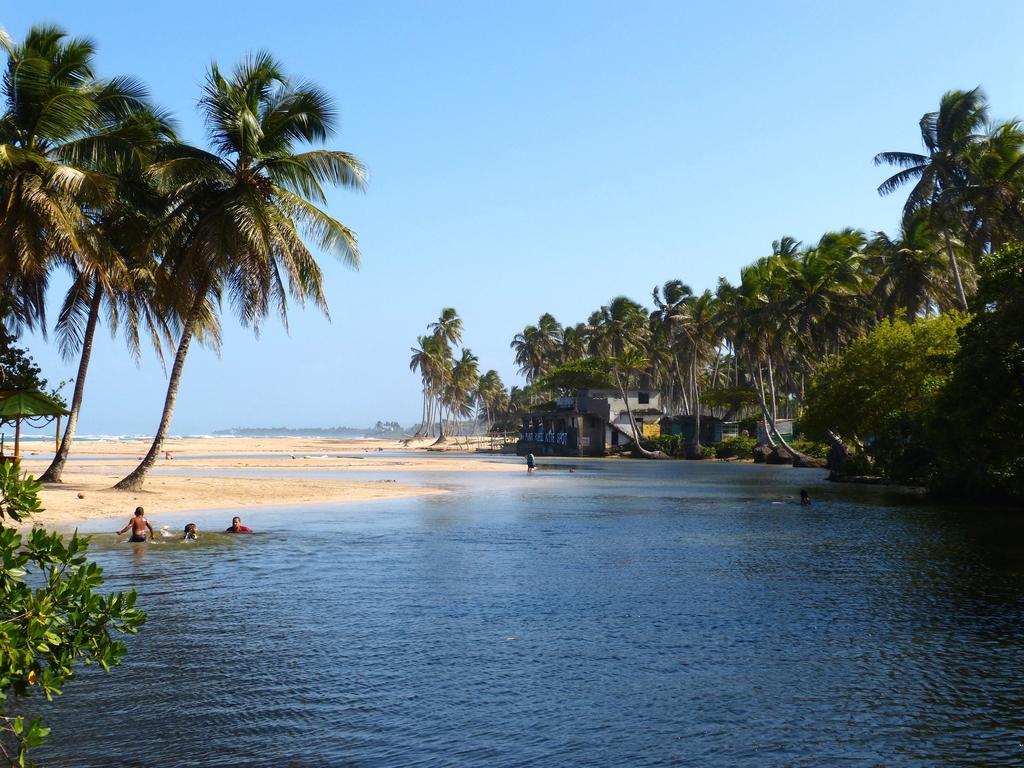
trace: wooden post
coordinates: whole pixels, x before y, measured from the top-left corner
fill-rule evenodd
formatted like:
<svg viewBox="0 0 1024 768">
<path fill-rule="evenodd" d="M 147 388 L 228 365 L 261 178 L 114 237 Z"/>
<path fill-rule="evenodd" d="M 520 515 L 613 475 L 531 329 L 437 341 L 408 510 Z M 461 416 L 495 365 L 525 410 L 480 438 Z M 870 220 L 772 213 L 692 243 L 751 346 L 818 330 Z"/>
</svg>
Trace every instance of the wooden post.
<svg viewBox="0 0 1024 768">
<path fill-rule="evenodd" d="M 60 446 L 60 437 L 59 439 L 60 431 L 61 417 L 59 413 L 56 418 L 55 445 L 55 453 L 59 452 Z"/>
<path fill-rule="evenodd" d="M 17 465 L 20 461 L 20 417 L 16 419 L 15 445 L 13 461 Z"/>
</svg>

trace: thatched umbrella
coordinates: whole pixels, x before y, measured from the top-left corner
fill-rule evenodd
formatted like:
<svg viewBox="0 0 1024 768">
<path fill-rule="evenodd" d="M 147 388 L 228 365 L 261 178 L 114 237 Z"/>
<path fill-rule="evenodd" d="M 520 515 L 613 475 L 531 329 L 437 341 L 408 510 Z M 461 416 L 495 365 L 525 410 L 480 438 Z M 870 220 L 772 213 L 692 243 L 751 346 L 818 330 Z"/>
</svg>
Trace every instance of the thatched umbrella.
<svg viewBox="0 0 1024 768">
<path fill-rule="evenodd" d="M 20 432 L 22 420 L 33 426 L 38 426 L 57 419 L 57 434 L 60 429 L 60 417 L 69 413 L 58 401 L 36 389 L 22 389 L 20 390 L 0 390 L 0 423 L 15 423 L 15 446 L 13 460 L 16 463 L 20 461 Z"/>
</svg>

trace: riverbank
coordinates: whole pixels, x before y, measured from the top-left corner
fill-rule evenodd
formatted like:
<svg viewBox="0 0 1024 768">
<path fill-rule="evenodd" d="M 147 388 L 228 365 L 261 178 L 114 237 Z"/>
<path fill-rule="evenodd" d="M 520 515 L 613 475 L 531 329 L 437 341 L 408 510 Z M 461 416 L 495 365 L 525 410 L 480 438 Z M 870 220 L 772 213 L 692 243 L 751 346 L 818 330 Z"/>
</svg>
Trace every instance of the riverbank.
<svg viewBox="0 0 1024 768">
<path fill-rule="evenodd" d="M 456 456 L 427 456 L 395 440 L 351 440 L 324 438 L 187 438 L 168 441 L 169 457 L 160 457 L 142 492 L 113 491 L 112 484 L 132 470 L 149 446 L 143 441 L 106 440 L 77 443 L 62 484 L 44 486 L 40 497 L 45 510 L 32 518 L 32 523 L 65 530 L 84 520 L 127 517 L 136 506 L 144 506 L 149 514 L 218 509 L 230 510 L 263 506 L 289 506 L 327 502 L 340 503 L 444 493 L 439 489 L 398 482 L 388 477 L 388 471 L 436 472 L 517 471 L 518 466 Z M 25 470 L 38 477 L 47 467 L 52 454 L 29 450 L 22 459 Z M 239 472 L 259 469 L 301 470 L 308 475 L 304 478 L 239 476 Z M 337 472 L 380 473 L 380 479 L 336 479 Z M 334 478 L 309 480 L 308 470 L 330 470 Z"/>
</svg>

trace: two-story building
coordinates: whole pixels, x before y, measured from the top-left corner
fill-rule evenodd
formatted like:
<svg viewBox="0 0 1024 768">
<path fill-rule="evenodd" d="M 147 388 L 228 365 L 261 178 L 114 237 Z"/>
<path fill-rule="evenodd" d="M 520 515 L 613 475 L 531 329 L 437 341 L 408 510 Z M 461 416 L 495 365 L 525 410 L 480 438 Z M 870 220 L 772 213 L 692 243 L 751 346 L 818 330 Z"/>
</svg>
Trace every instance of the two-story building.
<svg viewBox="0 0 1024 768">
<path fill-rule="evenodd" d="M 554 409 L 531 413 L 524 418 L 517 450 L 521 456 L 529 452 L 540 455 L 603 456 L 616 447 L 629 445 L 633 439 L 633 429 L 629 419 L 626 401 L 617 390 L 581 390 L 576 396 L 557 398 Z M 638 428 L 648 437 L 660 434 L 660 421 L 664 416 L 658 391 L 651 389 L 636 388 L 627 390 L 628 404 Z"/>
</svg>

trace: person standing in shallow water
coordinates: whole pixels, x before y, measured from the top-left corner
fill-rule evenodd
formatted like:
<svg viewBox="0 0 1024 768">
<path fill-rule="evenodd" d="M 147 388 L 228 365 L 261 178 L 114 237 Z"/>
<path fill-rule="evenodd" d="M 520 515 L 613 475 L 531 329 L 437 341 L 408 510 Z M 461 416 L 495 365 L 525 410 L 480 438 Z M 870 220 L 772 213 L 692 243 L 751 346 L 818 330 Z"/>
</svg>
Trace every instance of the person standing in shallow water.
<svg viewBox="0 0 1024 768">
<path fill-rule="evenodd" d="M 232 519 L 232 525 L 224 532 L 233 533 L 253 533 L 252 529 L 241 524 L 240 517 L 236 516 Z"/>
<path fill-rule="evenodd" d="M 149 522 L 144 518 L 144 508 L 140 506 L 135 509 L 134 516 L 125 527 L 118 531 L 116 535 L 121 535 L 131 527 L 132 533 L 128 542 L 143 543 L 146 541 L 146 532 L 148 528 L 150 541 L 155 539 L 155 533 L 153 528 Z"/>
<path fill-rule="evenodd" d="M 528 474 L 532 474 L 536 467 L 535 456 L 531 452 L 527 454 L 526 459 L 527 464 Z"/>
<path fill-rule="evenodd" d="M 804 489 L 800 489 L 800 505 L 805 506 L 811 505 L 811 500 L 808 491 Z"/>
</svg>

